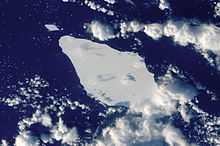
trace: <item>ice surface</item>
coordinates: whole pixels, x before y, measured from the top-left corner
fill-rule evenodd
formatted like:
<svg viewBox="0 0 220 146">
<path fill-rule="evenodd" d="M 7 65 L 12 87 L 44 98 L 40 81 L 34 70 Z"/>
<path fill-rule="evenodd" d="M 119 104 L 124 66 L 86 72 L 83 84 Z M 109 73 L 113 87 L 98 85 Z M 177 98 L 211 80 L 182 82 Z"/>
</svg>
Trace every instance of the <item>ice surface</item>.
<svg viewBox="0 0 220 146">
<path fill-rule="evenodd" d="M 129 52 L 121 52 L 106 45 L 96 43 L 88 40 L 80 39 L 68 36 L 63 36 L 60 40 L 60 45 L 63 49 L 63 51 L 71 60 L 73 64 L 80 79 L 81 84 L 85 87 L 86 91 L 105 102 L 108 100 L 108 103 L 116 103 L 124 101 L 135 102 L 141 101 L 150 97 L 152 97 L 157 87 L 156 83 L 154 81 L 153 74 L 147 71 L 144 61 L 144 58 L 140 57 L 138 54 Z"/>
<path fill-rule="evenodd" d="M 56 25 L 52 24 L 46 24 L 44 25 L 48 30 L 49 31 L 59 31 L 60 30 Z"/>
</svg>

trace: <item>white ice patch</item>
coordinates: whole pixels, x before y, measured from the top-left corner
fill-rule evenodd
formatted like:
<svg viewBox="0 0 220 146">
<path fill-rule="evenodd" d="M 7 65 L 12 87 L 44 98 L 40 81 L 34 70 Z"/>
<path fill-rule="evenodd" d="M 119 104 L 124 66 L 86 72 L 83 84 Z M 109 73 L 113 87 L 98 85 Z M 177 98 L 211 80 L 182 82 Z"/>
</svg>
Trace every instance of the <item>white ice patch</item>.
<svg viewBox="0 0 220 146">
<path fill-rule="evenodd" d="M 79 39 L 69 36 L 65 36 L 60 39 L 60 45 L 63 49 L 63 51 L 71 60 L 73 64 L 80 79 L 81 84 L 85 87 L 86 91 L 96 97 L 103 97 L 99 100 L 104 100 L 106 103 L 106 99 L 110 99 L 111 103 L 115 103 L 125 101 L 134 102 L 138 102 L 143 100 L 147 100 L 148 98 L 153 96 L 153 94 L 157 88 L 153 78 L 153 74 L 149 73 L 146 68 L 144 61 L 145 60 L 136 53 L 124 52 L 120 52 L 106 45 L 100 44 L 87 40 Z"/>
<path fill-rule="evenodd" d="M 46 24 L 44 25 L 48 30 L 49 31 L 59 31 L 60 30 L 56 25 L 52 24 Z"/>
<path fill-rule="evenodd" d="M 106 40 L 115 38 L 117 36 L 115 36 L 113 31 L 111 27 L 101 23 L 102 22 L 94 21 L 93 21 L 89 24 L 85 25 L 86 28 L 88 32 L 92 34 L 93 36 L 94 37 L 99 40 L 101 41 L 105 41 Z"/>
</svg>

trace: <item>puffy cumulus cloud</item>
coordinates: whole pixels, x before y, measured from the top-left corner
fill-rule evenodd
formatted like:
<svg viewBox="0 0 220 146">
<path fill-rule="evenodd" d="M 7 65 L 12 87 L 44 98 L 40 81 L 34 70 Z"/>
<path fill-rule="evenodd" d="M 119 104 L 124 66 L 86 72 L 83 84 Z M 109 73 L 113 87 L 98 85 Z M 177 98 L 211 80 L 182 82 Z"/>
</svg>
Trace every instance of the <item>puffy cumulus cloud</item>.
<svg viewBox="0 0 220 146">
<path fill-rule="evenodd" d="M 115 13 L 111 10 L 105 7 L 104 7 L 97 3 L 93 1 L 89 0 L 85 0 L 80 4 L 83 4 L 87 6 L 91 9 L 99 12 L 104 13 L 108 15 L 113 16 L 114 14 Z M 114 0 L 105 0 L 106 2 L 111 3 L 113 4 Z"/>
<path fill-rule="evenodd" d="M 123 37 L 128 37 L 130 33 L 143 32 L 150 37 L 155 40 L 158 40 L 163 37 L 170 37 L 176 43 L 182 46 L 186 46 L 190 44 L 194 45 L 195 49 L 199 52 L 209 61 L 211 65 L 213 65 L 217 64 L 216 67 L 220 68 L 219 64 L 220 50 L 220 42 L 218 41 L 220 38 L 220 28 L 212 24 L 202 24 L 198 22 L 180 20 L 178 21 L 173 20 L 169 20 L 166 22 L 161 24 L 159 23 L 144 24 L 136 21 L 124 22 L 120 24 L 120 35 Z M 209 51 L 211 51 L 217 55 L 219 56 L 217 58 L 213 60 L 213 59 L 209 57 Z"/>
<path fill-rule="evenodd" d="M 40 143 L 39 139 L 33 136 L 32 136 L 30 132 L 22 132 L 16 137 L 14 146 L 40 146 Z"/>
<path fill-rule="evenodd" d="M 144 31 L 147 35 L 156 40 L 160 39 L 163 35 L 163 29 L 162 25 L 154 23 L 154 24 L 145 25 L 144 27 Z"/>
<path fill-rule="evenodd" d="M 190 145 L 188 144 L 187 143 L 184 139 L 184 138 L 179 130 L 176 129 L 168 125 L 168 126 L 163 129 L 162 134 L 163 135 L 166 142 L 169 146 L 176 146 L 174 145 L 181 146 L 186 146 Z M 191 146 L 194 146 L 194 144 L 191 144 Z"/>
<path fill-rule="evenodd" d="M 15 146 L 39 146 L 44 143 L 45 144 L 49 143 L 53 145 L 54 141 L 60 141 L 62 144 L 70 146 L 74 146 L 78 144 L 76 143 L 79 143 L 79 138 L 78 134 L 77 129 L 73 127 L 71 128 L 67 127 L 64 123 L 61 117 L 59 117 L 59 121 L 57 123 L 53 124 L 52 123 L 52 119 L 48 113 L 43 113 L 39 111 L 37 111 L 37 112 L 33 114 L 31 118 L 26 118 L 19 122 L 19 129 L 20 133 L 16 138 Z M 38 137 L 33 136 L 30 131 L 26 130 L 32 125 L 36 123 L 39 123 L 48 128 L 49 133 L 40 133 L 40 136 Z M 41 143 L 40 144 L 40 139 L 43 142 Z"/>
<path fill-rule="evenodd" d="M 113 11 L 108 8 L 110 4 L 114 4 L 117 2 L 114 0 L 103 0 L 109 4 L 106 6 L 101 5 L 99 2 L 91 0 L 83 0 L 79 1 L 75 0 L 62 0 L 62 2 L 69 3 L 80 3 L 78 4 L 86 6 L 92 10 L 97 11 L 103 13 L 107 15 L 113 16 L 114 15 L 114 11 Z"/>
<path fill-rule="evenodd" d="M 155 146 L 167 145 L 172 146 L 176 145 L 181 146 L 196 146 L 197 144 L 192 143 L 188 143 L 188 141 L 182 134 L 180 130 L 176 128 L 170 123 L 169 118 L 171 118 L 173 113 L 179 112 L 182 117 L 184 121 L 190 124 L 192 116 L 202 116 L 202 120 L 199 126 L 206 127 L 206 128 L 202 130 L 198 127 L 199 128 L 198 133 L 206 133 L 206 138 L 198 137 L 200 138 L 208 143 L 216 145 L 220 144 L 219 143 L 219 137 L 215 135 L 218 130 L 214 128 L 217 123 L 218 125 L 219 118 L 209 121 L 209 117 L 207 113 L 203 112 L 194 105 L 190 100 L 187 95 L 183 90 L 183 93 L 170 91 L 170 87 L 167 87 L 167 83 L 172 85 L 172 80 L 175 78 L 171 78 L 169 82 L 167 78 L 163 83 L 161 83 L 154 96 L 144 101 L 140 104 L 131 104 L 129 111 L 125 116 L 117 120 L 114 126 L 105 128 L 101 136 L 96 140 L 92 146 L 139 146 L 139 145 L 150 146 L 154 145 Z M 192 105 L 193 109 L 189 109 L 186 104 Z M 193 115 L 189 110 L 193 110 L 197 115 Z M 178 88 L 185 88 L 185 86 L 182 86 Z M 194 93 L 194 90 L 190 91 Z"/>
<path fill-rule="evenodd" d="M 63 48 L 63 52 L 69 57 L 73 64 L 80 79 L 82 84 L 87 92 L 105 102 L 106 96 L 111 99 L 111 103 L 115 104 L 123 102 L 129 102 L 129 111 L 125 116 L 117 120 L 114 126 L 105 128 L 100 137 L 91 145 L 104 146 L 132 146 L 143 145 L 147 146 L 158 145 L 173 145 L 188 146 L 193 145 L 188 143 L 183 135 L 170 122 L 169 118 L 176 112 L 180 113 L 183 118 L 186 122 L 190 121 L 191 116 L 185 105 L 197 94 L 197 90 L 192 86 L 191 86 L 179 79 L 172 76 L 171 71 L 178 73 L 178 69 L 172 69 L 168 70 L 167 75 L 160 79 L 158 86 L 155 82 L 152 74 L 148 72 L 142 58 L 135 53 L 125 52 L 120 52 L 106 45 L 102 45 L 91 41 L 76 38 L 68 36 L 63 36 L 59 41 L 60 46 Z M 188 91 L 185 92 L 186 87 Z M 89 70 L 90 74 L 87 73 Z"/>
<path fill-rule="evenodd" d="M 189 20 L 187 21 L 182 20 L 177 21 L 173 20 L 168 20 L 168 21 L 161 24 L 159 23 L 154 23 L 144 24 L 137 21 L 124 22 L 120 23 L 120 35 L 123 37 L 127 37 L 129 32 L 130 33 L 143 32 L 150 37 L 155 40 L 157 40 L 164 36 L 172 38 L 174 42 L 180 45 L 185 46 L 189 45 L 190 44 L 194 45 L 196 49 L 197 49 L 203 53 L 207 52 L 209 50 L 213 51 L 215 53 L 220 56 L 220 44 L 218 40 L 219 40 L 220 36 L 220 28 L 212 24 L 202 24 L 198 22 L 194 22 Z"/>
<path fill-rule="evenodd" d="M 170 20 L 163 24 L 147 24 L 146 23 L 144 32 L 149 36 L 156 40 L 162 37 L 162 36 L 171 37 L 174 41 L 180 45 L 185 46 L 190 44 L 194 45 L 196 49 L 200 49 L 204 51 L 210 50 L 217 54 L 218 55 L 220 55 L 220 44 L 218 40 L 220 39 L 220 28 L 214 25 L 210 24 L 193 24 L 193 22 L 179 21 L 174 21 Z"/>
<path fill-rule="evenodd" d="M 157 40 L 163 36 L 170 37 L 178 44 L 184 46 L 186 46 L 190 44 L 194 45 L 195 49 L 201 53 L 210 63 L 211 65 L 215 65 L 219 70 L 220 68 L 219 64 L 220 50 L 220 41 L 219 43 L 220 35 L 220 28 L 214 25 L 210 24 L 193 24 L 188 22 L 182 21 L 169 21 L 163 24 L 149 24 L 145 25 L 145 29 L 144 32 L 149 36 L 155 40 Z M 208 51 L 211 51 L 217 55 L 217 58 L 213 59 L 209 57 L 209 55 Z"/>
<path fill-rule="evenodd" d="M 185 76 L 181 74 L 178 68 L 173 66 L 169 66 L 167 72 L 164 76 L 160 77 L 158 77 L 158 84 L 160 84 L 160 86 L 166 86 L 167 89 L 173 93 L 177 94 L 181 94 L 190 99 L 191 97 L 191 99 L 195 96 L 196 96 L 198 92 L 196 88 L 192 85 L 187 83 L 188 82 L 184 82 L 181 80 L 187 80 Z M 174 78 L 172 74 L 174 73 L 178 76 Z"/>
<path fill-rule="evenodd" d="M 8 96 L 1 99 L 0 101 L 1 103 L 12 107 L 16 109 L 20 109 L 25 112 L 28 106 L 32 107 L 35 111 L 32 115 L 24 116 L 18 123 L 18 130 L 19 134 L 15 137 L 16 143 L 13 144 L 14 145 L 24 146 L 29 145 L 27 146 L 43 145 L 48 143 L 52 144 L 57 141 L 59 141 L 64 145 L 68 145 L 73 146 L 77 145 L 78 139 L 77 140 L 78 134 L 77 129 L 73 127 L 67 127 L 61 118 L 59 122 L 55 123 L 51 115 L 54 117 L 60 118 L 64 113 L 67 108 L 73 110 L 77 108 L 83 110 L 90 110 L 90 107 L 79 102 L 68 98 L 68 94 L 62 95 L 64 96 L 59 96 L 55 93 L 48 92 L 46 96 L 41 90 L 49 87 L 49 83 L 39 76 L 37 74 L 36 76 L 19 81 L 16 85 L 8 86 L 8 88 L 12 89 L 13 93 Z M 46 133 L 37 133 L 37 134 L 30 130 L 32 125 L 38 125 L 43 126 L 46 131 L 43 131 Z M 9 145 L 13 145 L 9 142 L 8 143 L 4 140 L 1 140 L 0 145 L 4 146 Z"/>
<path fill-rule="evenodd" d="M 218 2 L 217 4 L 216 2 L 215 9 L 215 16 L 218 17 L 220 16 L 220 2 Z"/>
<path fill-rule="evenodd" d="M 116 0 L 103 0 L 106 2 L 110 4 L 115 4 L 116 2 Z"/>
<path fill-rule="evenodd" d="M 161 10 L 170 9 L 170 5 L 167 0 L 160 0 L 159 7 Z"/>
<path fill-rule="evenodd" d="M 115 126 L 113 127 L 109 127 L 105 129 L 104 130 L 100 138 L 96 139 L 95 141 L 95 145 L 98 146 L 114 146 L 112 145 L 119 146 L 140 146 L 138 145 L 150 146 L 154 145 L 155 146 L 168 145 L 173 146 L 171 145 L 185 146 L 194 145 L 192 144 L 188 144 L 185 138 L 178 129 L 175 128 L 168 123 L 163 123 L 163 121 L 166 117 L 165 118 L 166 115 L 162 113 L 162 109 L 161 108 L 160 112 L 156 111 L 152 111 L 153 109 L 149 110 L 149 108 L 150 107 L 145 107 L 148 108 L 144 113 L 143 109 L 139 113 L 132 111 L 132 108 L 130 111 L 127 115 L 122 118 L 117 120 Z M 147 106 L 149 105 L 144 105 Z"/>
<path fill-rule="evenodd" d="M 166 95 L 162 93 L 163 91 L 159 91 L 158 96 L 154 96 L 154 100 L 153 98 L 147 101 L 141 101 L 144 102 L 140 105 L 132 105 L 128 114 L 122 118 L 118 119 L 114 127 L 109 127 L 104 130 L 100 138 L 96 139 L 95 145 L 99 146 L 103 146 L 107 145 L 109 146 L 113 145 L 120 146 L 135 146 L 140 145 L 149 146 L 156 145 L 154 146 L 168 145 L 173 146 L 171 145 L 187 146 L 194 145 L 187 143 L 186 139 L 181 133 L 178 129 L 174 128 L 169 122 L 169 120 L 167 121 L 167 117 L 171 117 L 172 113 L 176 112 L 180 109 L 175 108 L 178 102 L 178 97 L 174 94 L 175 97 L 170 98 L 170 95 Z M 165 88 L 160 90 L 166 90 Z"/>
<path fill-rule="evenodd" d="M 206 58 L 211 61 L 207 54 L 207 51 L 212 51 L 216 54 L 220 56 L 220 44 L 218 40 L 220 39 L 220 28 L 212 24 L 202 24 L 197 22 L 189 21 L 182 21 L 168 20 L 167 22 L 160 24 L 161 23 L 144 24 L 137 21 L 123 22 L 119 24 L 120 32 L 116 34 L 114 32 L 114 28 L 112 28 L 97 21 L 92 21 L 90 24 L 84 25 L 87 26 L 87 31 L 91 33 L 94 37 L 102 41 L 103 41 L 117 37 L 121 36 L 125 38 L 129 36 L 129 33 L 143 32 L 150 37 L 155 40 L 159 40 L 163 36 L 172 38 L 174 42 L 180 45 L 185 46 L 186 46 L 190 44 L 194 45 L 197 50 L 201 52 L 204 56 Z M 219 60 L 215 60 L 217 65 Z"/>
<path fill-rule="evenodd" d="M 94 37 L 99 40 L 102 41 L 109 40 L 107 39 L 112 39 L 116 37 L 114 34 L 113 29 L 109 26 L 102 23 L 98 21 L 93 21 L 90 23 L 85 25 L 85 27 L 89 33 L 91 33 L 93 36 Z"/>
<path fill-rule="evenodd" d="M 24 130 L 28 128 L 26 127 L 30 127 L 32 124 L 37 123 L 41 123 L 43 126 L 48 127 L 52 127 L 52 119 L 48 113 L 43 113 L 42 111 L 38 110 L 34 113 L 33 114 L 31 118 L 25 118 L 18 123 L 19 127 L 19 130 L 23 131 Z"/>
<path fill-rule="evenodd" d="M 9 146 L 7 141 L 5 140 L 1 140 L 1 144 L 0 145 L 3 146 Z"/>
<path fill-rule="evenodd" d="M 143 30 L 144 27 L 143 24 L 142 24 L 137 21 L 132 21 L 130 22 L 126 22 L 120 23 L 120 35 L 123 37 L 128 37 L 127 33 L 133 33 L 138 32 L 142 30 Z"/>
<path fill-rule="evenodd" d="M 57 124 L 51 129 L 52 136 L 51 137 L 58 141 L 60 141 L 63 143 L 61 144 L 66 144 L 72 146 L 76 145 L 76 144 L 79 140 L 79 138 L 76 128 L 66 128 L 68 127 L 64 124 L 62 119 L 60 117 L 59 120 Z"/>
<path fill-rule="evenodd" d="M 175 40 L 174 41 L 181 45 L 185 46 L 189 44 L 193 44 L 198 48 L 206 50 L 211 50 L 218 54 L 220 53 L 219 41 L 218 41 L 220 37 L 220 29 L 217 27 L 211 24 L 200 24 L 194 25 L 186 22 L 180 21 L 182 22 L 168 21 L 163 27 L 165 36 L 171 37 Z"/>
</svg>

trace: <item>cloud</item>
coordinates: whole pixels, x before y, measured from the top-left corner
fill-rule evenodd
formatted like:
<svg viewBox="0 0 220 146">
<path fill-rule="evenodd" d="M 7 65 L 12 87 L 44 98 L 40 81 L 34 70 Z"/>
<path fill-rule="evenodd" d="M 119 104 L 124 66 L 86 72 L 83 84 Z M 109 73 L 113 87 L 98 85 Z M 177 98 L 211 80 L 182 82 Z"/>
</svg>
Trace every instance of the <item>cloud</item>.
<svg viewBox="0 0 220 146">
<path fill-rule="evenodd" d="M 125 38 L 129 36 L 129 33 L 143 32 L 148 36 L 157 41 L 158 40 L 163 37 L 167 37 L 171 38 L 174 42 L 175 43 L 182 46 L 193 45 L 196 51 L 197 51 L 203 55 L 205 59 L 211 63 L 209 64 L 216 67 L 220 70 L 219 62 L 220 52 L 220 41 L 219 43 L 220 35 L 220 28 L 216 26 L 213 24 L 207 24 L 194 21 L 190 20 L 168 20 L 162 24 L 158 23 L 154 23 L 144 24 L 137 21 L 124 22 L 120 23 L 120 36 L 124 37 Z M 209 56 L 209 51 L 211 51 L 217 55 L 217 58 L 214 59 Z"/>
<path fill-rule="evenodd" d="M 155 40 L 156 40 L 160 39 L 163 35 L 163 27 L 159 24 L 154 23 L 154 24 L 145 25 L 144 28 L 144 32 L 149 36 Z"/>
<path fill-rule="evenodd" d="M 56 126 L 54 126 L 51 130 L 52 135 L 51 137 L 58 141 L 60 141 L 63 143 L 61 144 L 66 144 L 72 146 L 78 142 L 79 138 L 76 128 L 67 128 L 66 124 L 65 126 L 62 119 L 60 117 L 59 120 Z"/>
<path fill-rule="evenodd" d="M 3 146 L 9 146 L 6 140 L 1 140 L 1 144 L 0 145 Z"/>
<path fill-rule="evenodd" d="M 38 111 L 32 115 L 32 118 L 27 118 L 22 120 L 19 124 L 19 126 L 20 134 L 16 137 L 15 146 L 39 146 L 41 145 L 40 141 L 41 139 L 44 144 L 48 143 L 53 144 L 55 140 L 56 141 L 60 141 L 63 144 L 71 146 L 77 145 L 75 144 L 79 142 L 79 136 L 76 128 L 72 127 L 73 128 L 68 128 L 64 123 L 64 122 L 61 117 L 58 116 L 59 120 L 58 122 L 52 125 L 52 119 L 48 113 L 41 114 L 43 113 Z M 40 137 L 36 137 L 31 134 L 31 131 L 26 130 L 32 125 L 36 123 L 39 123 L 48 128 L 49 133 L 40 133 Z"/>
<path fill-rule="evenodd" d="M 103 0 L 106 2 L 110 4 L 115 4 L 116 2 L 116 0 Z"/>
<path fill-rule="evenodd" d="M 217 4 L 216 2 L 215 9 L 215 16 L 218 17 L 220 16 L 220 2 L 218 2 Z"/>
<path fill-rule="evenodd" d="M 177 44 L 184 46 L 186 46 L 190 44 L 194 45 L 196 49 L 200 49 L 204 51 L 210 50 L 217 54 L 218 55 L 220 55 L 220 44 L 218 40 L 220 39 L 220 28 L 212 24 L 201 24 L 199 23 L 193 24 L 193 22 L 181 21 L 176 21 L 170 20 L 163 24 L 156 23 L 154 24 L 147 24 L 143 26 L 145 26 L 145 30 L 144 32 L 149 36 L 156 40 L 164 36 L 172 38 Z"/>
<path fill-rule="evenodd" d="M 105 41 L 109 39 L 112 39 L 116 37 L 114 34 L 113 29 L 111 27 L 101 23 L 102 22 L 96 21 L 92 21 L 91 23 L 86 25 L 87 29 L 87 31 L 93 35 L 93 37 L 94 37 L 99 40 L 101 41 Z"/>
<path fill-rule="evenodd" d="M 39 139 L 35 138 L 37 137 L 31 136 L 30 132 L 23 132 L 21 133 L 17 136 L 15 140 L 15 145 L 13 146 L 40 146 L 40 142 Z"/>
<path fill-rule="evenodd" d="M 129 22 L 124 22 L 120 23 L 120 35 L 123 37 L 128 37 L 128 34 L 126 33 L 135 33 L 143 30 L 144 26 L 137 21 L 133 21 Z"/>
<path fill-rule="evenodd" d="M 170 9 L 170 5 L 167 0 L 160 0 L 159 7 L 161 10 Z"/>
</svg>

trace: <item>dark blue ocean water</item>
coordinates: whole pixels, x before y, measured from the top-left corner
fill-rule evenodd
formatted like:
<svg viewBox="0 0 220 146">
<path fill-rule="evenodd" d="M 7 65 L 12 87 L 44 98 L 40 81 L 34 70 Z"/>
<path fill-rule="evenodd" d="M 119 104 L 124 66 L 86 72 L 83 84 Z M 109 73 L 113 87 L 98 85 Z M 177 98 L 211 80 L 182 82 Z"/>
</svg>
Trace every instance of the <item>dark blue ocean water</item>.
<svg viewBox="0 0 220 146">
<path fill-rule="evenodd" d="M 82 138 L 89 137 L 82 131 L 90 127 L 95 134 L 97 126 L 108 124 L 111 119 L 107 119 L 98 116 L 98 112 L 104 112 L 109 106 L 101 104 L 88 96 L 82 87 L 73 66 L 68 58 L 63 54 L 61 49 L 58 44 L 60 36 L 70 34 L 77 37 L 92 39 L 83 29 L 83 24 L 94 20 L 98 20 L 110 24 L 123 20 L 137 20 L 141 22 L 162 22 L 168 19 L 195 19 L 207 23 L 212 22 L 217 24 L 219 20 L 213 17 L 213 7 L 208 1 L 200 0 L 183 1 L 177 0 L 170 0 L 172 11 L 162 11 L 157 7 L 158 1 L 156 0 L 135 1 L 136 6 L 120 1 L 118 5 L 110 8 L 119 14 L 117 18 L 113 16 L 108 16 L 91 10 L 85 6 L 80 6 L 76 3 L 64 3 L 58 0 L 21 0 L 17 1 L 7 0 L 2 0 L 0 4 L 0 98 L 8 95 L 15 90 L 6 87 L 15 84 L 19 81 L 37 74 L 49 82 L 50 86 L 44 91 L 45 95 L 48 92 L 58 95 L 70 94 L 69 98 L 75 101 L 79 101 L 89 106 L 93 110 L 84 112 L 79 110 L 73 111 L 66 109 L 64 116 L 63 114 L 64 122 L 71 127 L 76 126 Z M 133 51 L 130 46 L 134 41 L 134 37 L 139 38 L 143 44 L 136 52 L 143 56 L 147 65 L 152 65 L 147 69 L 155 74 L 155 79 L 160 76 L 164 75 L 169 65 L 173 65 L 178 67 L 192 85 L 199 83 L 207 89 L 211 90 L 219 100 L 220 92 L 220 72 L 209 64 L 201 55 L 192 49 L 193 46 L 182 47 L 175 44 L 170 39 L 165 37 L 158 41 L 155 41 L 140 32 L 126 39 L 115 39 L 105 42 L 109 45 L 124 51 Z M 24 113 L 20 108 L 14 109 L 2 104 L 0 106 L 0 139 L 4 139 L 13 142 L 12 137 L 16 136 L 17 132 L 17 123 L 24 117 L 32 115 L 35 110 L 27 106 Z M 214 101 L 211 100 L 212 95 L 208 94 L 203 89 L 197 98 L 199 101 L 198 106 L 212 115 L 220 115 L 220 100 Z M 64 31 L 54 32 L 48 32 L 43 24 L 55 24 L 62 27 Z M 185 135 L 194 134 L 194 131 L 190 131 L 190 126 L 184 128 L 184 123 L 181 123 L 181 117 L 176 119 L 179 123 L 175 125 L 183 130 Z M 48 131 L 39 125 L 33 125 L 30 130 L 37 134 Z M 103 5 L 107 5 L 103 2 L 99 0 L 97 2 Z M 87 116 L 91 117 L 89 120 L 85 118 Z M 192 138 L 192 142 L 197 140 Z M 205 142 L 203 145 L 209 145 Z"/>
</svg>

